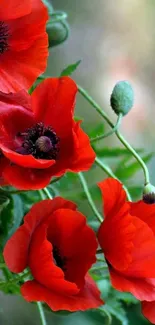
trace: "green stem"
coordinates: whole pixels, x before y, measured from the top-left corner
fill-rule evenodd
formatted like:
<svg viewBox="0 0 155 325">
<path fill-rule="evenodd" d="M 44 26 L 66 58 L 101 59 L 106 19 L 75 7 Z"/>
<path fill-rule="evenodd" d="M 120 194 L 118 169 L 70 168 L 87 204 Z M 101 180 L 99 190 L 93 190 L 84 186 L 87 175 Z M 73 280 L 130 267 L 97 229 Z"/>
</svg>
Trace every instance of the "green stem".
<svg viewBox="0 0 155 325">
<path fill-rule="evenodd" d="M 39 193 L 42 201 L 43 200 L 45 199 L 45 195 L 43 191 L 44 190 L 38 190 Z"/>
<path fill-rule="evenodd" d="M 54 11 L 56 12 L 52 12 L 50 15 L 50 20 L 47 25 L 51 25 L 57 22 L 59 22 L 63 20 L 64 22 L 65 18 L 66 20 L 68 16 L 66 12 L 58 11 Z"/>
<path fill-rule="evenodd" d="M 116 131 L 116 135 L 123 145 L 129 150 L 139 163 L 141 166 L 143 170 L 144 174 L 145 181 L 145 185 L 150 182 L 149 177 L 149 173 L 146 165 L 139 155 L 138 154 L 124 138 L 123 135 L 120 134 L 120 132 Z M 81 94 L 96 110 L 107 122 L 110 126 L 110 127 L 114 128 L 114 124 L 113 124 L 108 116 L 102 109 L 93 99 L 81 86 L 78 86 L 78 90 Z"/>
<path fill-rule="evenodd" d="M 148 169 L 146 165 L 139 155 L 138 154 L 125 139 L 120 133 L 119 131 L 116 131 L 116 134 L 119 139 L 125 147 L 129 150 L 139 163 L 141 166 L 143 170 L 145 178 L 145 185 L 146 185 L 150 182 Z"/>
<path fill-rule="evenodd" d="M 91 139 L 90 138 L 91 143 L 105 138 L 111 135 L 117 131 L 121 123 L 122 119 L 122 114 L 121 112 L 118 116 L 117 122 L 116 123 L 112 130 L 106 133 Z"/>
<path fill-rule="evenodd" d="M 108 176 L 118 180 L 118 178 L 116 176 L 109 167 L 104 164 L 98 157 L 96 157 L 95 162 Z M 126 196 L 127 194 L 128 201 L 132 201 L 132 199 L 129 192 L 128 193 L 128 189 L 123 185 L 124 190 L 126 191 Z"/>
<path fill-rule="evenodd" d="M 104 221 L 103 220 L 95 205 L 93 201 L 90 193 L 89 190 L 87 183 L 82 173 L 80 173 L 82 172 L 78 173 L 79 179 L 84 190 L 86 196 L 90 205 L 90 206 L 92 209 L 95 215 L 99 221 L 100 222 Z"/>
<path fill-rule="evenodd" d="M 42 323 L 42 325 L 47 325 L 47 324 L 45 317 L 44 310 L 43 311 L 42 303 L 41 302 L 37 302 L 37 306 L 40 314 L 40 318 Z"/>
<path fill-rule="evenodd" d="M 43 0 L 44 3 L 47 8 L 48 8 L 49 14 L 52 14 L 54 10 L 53 6 L 52 5 L 51 1 L 47 0 Z"/>
<path fill-rule="evenodd" d="M 48 189 L 45 187 L 43 190 L 46 194 L 49 199 L 53 199 L 53 198 Z"/>
</svg>

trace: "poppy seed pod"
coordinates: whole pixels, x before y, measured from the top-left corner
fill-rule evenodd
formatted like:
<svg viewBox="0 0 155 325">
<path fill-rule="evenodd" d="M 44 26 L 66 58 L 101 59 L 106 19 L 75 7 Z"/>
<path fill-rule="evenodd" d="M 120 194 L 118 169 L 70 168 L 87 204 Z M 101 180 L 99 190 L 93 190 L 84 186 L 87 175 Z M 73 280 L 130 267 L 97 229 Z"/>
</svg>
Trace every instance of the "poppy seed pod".
<svg viewBox="0 0 155 325">
<path fill-rule="evenodd" d="M 143 192 L 143 201 L 148 204 L 152 204 L 155 203 L 155 187 L 151 184 L 149 183 L 145 185 Z"/>
<path fill-rule="evenodd" d="M 65 41 L 68 37 L 69 29 L 68 24 L 65 22 L 58 22 L 54 23 L 49 23 L 47 26 L 46 30 L 48 35 L 49 47 L 50 48 L 54 46 L 58 45 Z"/>
<path fill-rule="evenodd" d="M 112 108 L 117 115 L 120 113 L 122 113 L 122 115 L 126 115 L 129 112 L 133 105 L 134 101 L 134 94 L 133 89 L 128 81 L 121 81 L 117 83 L 113 89 L 110 99 L 110 104 Z"/>
</svg>

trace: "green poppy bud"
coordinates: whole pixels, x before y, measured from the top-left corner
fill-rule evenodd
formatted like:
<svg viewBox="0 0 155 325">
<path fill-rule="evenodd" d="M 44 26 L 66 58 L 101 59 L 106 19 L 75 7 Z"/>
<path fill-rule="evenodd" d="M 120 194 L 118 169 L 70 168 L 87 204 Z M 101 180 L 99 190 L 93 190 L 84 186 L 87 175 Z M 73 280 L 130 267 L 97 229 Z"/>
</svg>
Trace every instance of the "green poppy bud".
<svg viewBox="0 0 155 325">
<path fill-rule="evenodd" d="M 143 192 L 143 201 L 148 204 L 152 204 L 155 203 L 155 187 L 149 183 L 146 185 L 145 186 Z"/>
<path fill-rule="evenodd" d="M 47 24 L 47 26 L 46 30 L 48 34 L 49 44 L 49 48 L 60 44 L 65 41 L 68 37 L 69 30 L 68 25 L 66 22 L 57 22 L 55 23 L 51 23 Z"/>
<path fill-rule="evenodd" d="M 121 81 L 117 83 L 116 83 L 115 87 L 114 87 L 111 95 L 110 102 L 112 108 L 117 115 L 119 115 L 119 113 L 122 113 L 122 115 L 126 115 L 129 112 L 133 105 L 134 101 L 134 94 L 133 89 L 129 82 L 127 81 Z"/>
</svg>

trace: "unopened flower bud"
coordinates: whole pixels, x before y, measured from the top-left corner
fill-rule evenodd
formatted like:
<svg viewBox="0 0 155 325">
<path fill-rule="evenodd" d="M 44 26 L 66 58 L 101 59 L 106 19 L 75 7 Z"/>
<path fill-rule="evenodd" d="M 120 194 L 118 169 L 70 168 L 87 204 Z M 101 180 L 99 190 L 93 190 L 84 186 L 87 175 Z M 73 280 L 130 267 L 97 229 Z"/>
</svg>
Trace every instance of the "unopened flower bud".
<svg viewBox="0 0 155 325">
<path fill-rule="evenodd" d="M 68 36 L 68 24 L 66 22 L 60 23 L 62 22 L 57 22 L 55 23 L 49 23 L 47 26 L 46 30 L 48 34 L 49 46 L 50 47 L 52 47 L 60 44 L 66 40 Z"/>
<path fill-rule="evenodd" d="M 143 201 L 148 204 L 152 204 L 155 203 L 155 187 L 149 183 L 146 185 L 145 186 L 143 192 Z"/>
<path fill-rule="evenodd" d="M 133 105 L 134 101 L 134 94 L 133 89 L 129 82 L 127 81 L 121 81 L 117 83 L 116 83 L 115 87 L 114 87 L 111 95 L 110 102 L 112 108 L 117 115 L 120 113 L 122 113 L 122 115 L 126 115 L 129 112 Z"/>
</svg>

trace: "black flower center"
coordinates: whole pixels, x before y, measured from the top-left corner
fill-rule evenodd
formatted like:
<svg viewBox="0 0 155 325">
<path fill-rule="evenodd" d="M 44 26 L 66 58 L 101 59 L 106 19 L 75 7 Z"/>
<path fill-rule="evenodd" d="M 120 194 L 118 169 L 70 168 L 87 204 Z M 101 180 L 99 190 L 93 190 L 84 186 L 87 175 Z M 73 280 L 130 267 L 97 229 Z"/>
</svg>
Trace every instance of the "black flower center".
<svg viewBox="0 0 155 325">
<path fill-rule="evenodd" d="M 59 151 L 59 139 L 56 134 L 54 130 L 50 127 L 45 127 L 43 123 L 37 123 L 36 125 L 31 128 L 28 128 L 25 132 L 21 132 L 17 134 L 17 138 L 19 139 L 20 137 L 21 143 L 22 143 L 20 147 L 16 149 L 16 153 L 17 152 L 24 155 L 32 154 L 35 158 L 40 159 L 56 159 L 58 155 Z"/>
<path fill-rule="evenodd" d="M 9 33 L 9 29 L 7 24 L 6 24 L 2 21 L 0 21 L 0 54 L 2 54 L 9 49 L 8 43 Z"/>
<path fill-rule="evenodd" d="M 60 254 L 59 250 L 55 245 L 53 248 L 53 255 L 54 261 L 56 265 L 56 266 L 60 267 L 64 272 L 66 269 L 65 264 L 66 266 L 66 257 L 62 257 Z"/>
</svg>

